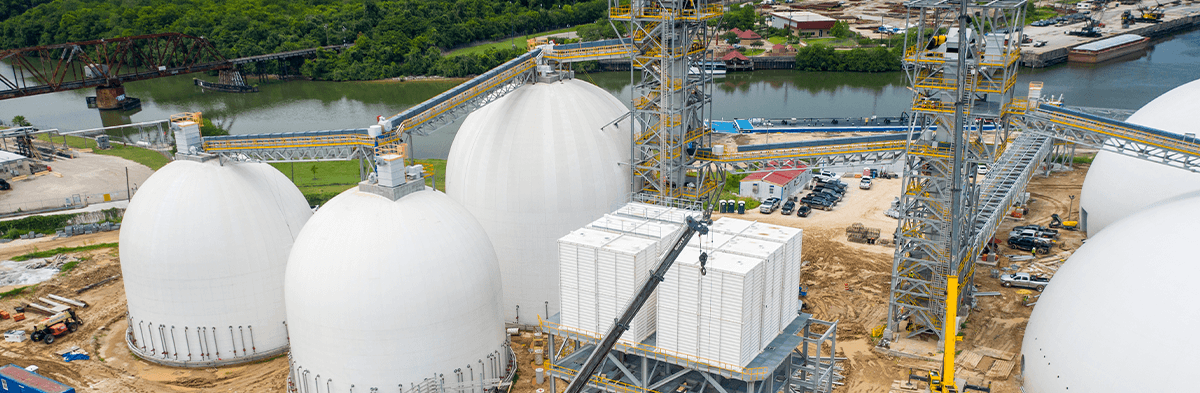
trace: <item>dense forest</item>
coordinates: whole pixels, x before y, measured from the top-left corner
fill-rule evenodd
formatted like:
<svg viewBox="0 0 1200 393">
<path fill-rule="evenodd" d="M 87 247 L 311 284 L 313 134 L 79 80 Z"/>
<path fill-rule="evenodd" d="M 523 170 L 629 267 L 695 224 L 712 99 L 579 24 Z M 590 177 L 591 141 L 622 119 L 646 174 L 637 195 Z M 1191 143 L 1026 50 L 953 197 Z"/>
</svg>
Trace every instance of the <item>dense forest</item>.
<svg viewBox="0 0 1200 393">
<path fill-rule="evenodd" d="M 568 26 L 592 23 L 606 17 L 607 1 L 601 0 L 292 0 L 0 0 L 0 49 L 16 48 L 102 38 L 166 32 L 174 32 L 207 37 L 226 58 L 232 58 L 353 42 L 356 46 L 340 53 L 325 52 L 319 58 L 306 62 L 301 71 L 305 76 L 331 80 L 367 80 L 409 75 L 438 75 L 455 77 L 481 73 L 521 53 L 525 49 L 492 49 L 459 56 L 445 57 L 442 52 L 477 41 L 495 40 Z"/>
</svg>

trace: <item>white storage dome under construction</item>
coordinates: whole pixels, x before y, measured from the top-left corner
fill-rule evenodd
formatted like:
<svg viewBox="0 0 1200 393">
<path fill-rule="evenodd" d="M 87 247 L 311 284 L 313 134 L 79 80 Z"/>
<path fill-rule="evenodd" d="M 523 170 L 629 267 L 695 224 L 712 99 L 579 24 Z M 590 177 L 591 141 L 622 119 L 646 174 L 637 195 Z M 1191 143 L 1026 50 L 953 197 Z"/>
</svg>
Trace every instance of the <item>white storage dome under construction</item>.
<svg viewBox="0 0 1200 393">
<path fill-rule="evenodd" d="M 157 363 L 189 367 L 233 364 L 280 354 L 288 348 L 283 297 L 283 279 L 289 251 L 298 233 L 312 213 L 304 197 L 288 178 L 268 164 L 177 160 L 156 171 L 140 188 L 127 209 L 120 234 L 121 265 L 126 293 L 130 328 L 129 345 L 138 356 Z"/>
<path fill-rule="evenodd" d="M 629 169 L 618 164 L 628 159 L 630 146 L 618 146 L 620 135 L 629 131 L 607 125 L 627 112 L 627 108 L 602 88 L 577 80 L 526 85 L 471 114 L 458 131 L 449 154 L 446 178 L 447 193 L 473 214 L 488 234 L 499 259 L 504 292 L 504 313 L 506 320 L 536 325 L 538 315 L 558 313 L 559 303 L 556 285 L 558 278 L 557 239 L 617 208 L 629 193 Z"/>
<path fill-rule="evenodd" d="M 1081 221 L 1089 235 L 1095 235 L 1104 228 L 1124 217 L 1151 206 L 1200 194 L 1200 173 L 1194 172 L 1108 151 L 1101 151 L 1096 156 L 1089 169 L 1080 197 Z M 1196 103 L 1200 101 L 1200 79 L 1183 85 L 1165 93 L 1141 108 L 1126 121 L 1131 123 L 1180 134 L 1189 133 L 1196 134 L 1199 129 L 1195 124 Z"/>
<path fill-rule="evenodd" d="M 1087 241 L 1058 271 L 1037 301 L 1024 335 L 1020 368 L 1024 376 L 1024 391 L 1028 393 L 1071 392 L 1107 393 L 1146 391 L 1194 391 L 1194 372 L 1200 364 L 1195 355 L 1200 346 L 1180 332 L 1180 328 L 1200 325 L 1200 316 L 1193 303 L 1200 298 L 1200 287 L 1193 282 L 1200 273 L 1200 264 L 1195 263 L 1194 239 L 1200 238 L 1200 196 L 1151 208 L 1122 219 Z"/>
<path fill-rule="evenodd" d="M 500 307 L 501 291 L 498 262 L 486 234 L 469 212 L 441 192 L 426 190 L 406 195 L 395 201 L 357 188 L 342 193 L 323 206 L 302 231 L 290 256 L 285 288 L 292 347 L 290 376 L 301 391 L 357 392 L 409 390 L 431 378 L 444 382 L 444 391 L 478 392 L 480 378 L 491 379 L 505 374 L 509 358 Z M 460 382 L 467 388 L 453 388 Z"/>
</svg>

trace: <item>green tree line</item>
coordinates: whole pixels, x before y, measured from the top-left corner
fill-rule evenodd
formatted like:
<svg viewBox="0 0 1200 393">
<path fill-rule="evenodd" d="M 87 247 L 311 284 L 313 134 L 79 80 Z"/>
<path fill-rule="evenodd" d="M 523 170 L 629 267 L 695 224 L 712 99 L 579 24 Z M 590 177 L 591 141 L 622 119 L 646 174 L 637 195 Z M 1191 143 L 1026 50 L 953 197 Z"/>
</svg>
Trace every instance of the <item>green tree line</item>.
<svg viewBox="0 0 1200 393">
<path fill-rule="evenodd" d="M 0 50 L 94 39 L 166 32 L 176 32 L 205 37 L 227 58 L 233 58 L 354 42 L 356 47 L 339 53 L 324 53 L 316 59 L 307 61 L 301 70 L 304 75 L 320 79 L 341 80 L 367 80 L 409 75 L 440 75 L 454 77 L 480 73 L 524 52 L 524 48 L 491 50 L 487 52 L 445 58 L 442 52 L 474 42 L 492 40 L 594 22 L 606 16 L 607 2 L 600 0 L 296 0 L 0 0 Z M 274 67 L 270 64 L 257 64 L 247 71 L 262 72 L 254 67 Z"/>
<path fill-rule="evenodd" d="M 840 51 L 828 46 L 818 45 L 811 45 L 798 50 L 796 57 L 796 69 L 807 71 L 840 71 L 863 72 L 878 72 L 897 71 L 901 69 L 900 48 L 896 47 L 891 49 L 881 47 L 873 48 L 857 48 L 850 50 Z"/>
</svg>

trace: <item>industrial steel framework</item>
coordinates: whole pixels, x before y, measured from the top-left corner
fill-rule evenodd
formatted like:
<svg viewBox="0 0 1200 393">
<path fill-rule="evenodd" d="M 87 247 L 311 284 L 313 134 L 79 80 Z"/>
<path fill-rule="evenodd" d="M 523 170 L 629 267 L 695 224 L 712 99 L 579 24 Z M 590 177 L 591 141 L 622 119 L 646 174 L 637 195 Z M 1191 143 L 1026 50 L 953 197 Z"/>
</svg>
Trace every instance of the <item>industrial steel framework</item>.
<svg viewBox="0 0 1200 393">
<path fill-rule="evenodd" d="M 710 142 L 704 110 L 711 102 L 712 72 L 704 67 L 705 60 L 710 57 L 707 44 L 711 38 L 707 22 L 723 15 L 723 5 L 705 0 L 674 1 L 670 0 L 636 0 L 631 2 L 609 0 L 610 20 L 627 21 L 632 40 L 632 69 L 641 69 L 641 77 L 633 87 L 631 126 L 632 138 L 631 189 L 636 193 L 652 195 L 662 199 L 688 198 L 699 199 L 717 187 L 717 182 L 723 180 L 723 168 L 719 165 L 697 159 L 695 147 Z"/>
<path fill-rule="evenodd" d="M 843 377 L 837 372 L 836 345 L 837 322 L 817 320 L 806 314 L 799 314 L 750 365 L 742 367 L 653 347 L 653 337 L 645 343 L 634 344 L 618 341 L 586 383 L 584 392 L 651 393 L 685 391 L 701 393 L 829 393 Z M 547 334 L 545 367 L 551 391 L 556 391 L 557 379 L 572 381 L 603 338 L 600 333 L 559 325 L 553 321 L 539 320 L 540 329 Z"/>
<path fill-rule="evenodd" d="M 977 233 L 973 218 L 979 211 L 979 191 L 975 186 L 976 164 L 993 164 L 1006 145 L 1009 134 L 1009 118 L 1020 103 L 1012 100 L 1026 0 L 916 0 L 906 3 L 909 23 L 916 26 L 906 35 L 904 60 L 907 77 L 914 92 L 912 108 L 914 112 L 906 148 L 901 214 L 896 234 L 897 244 L 893 265 L 888 325 L 890 331 L 897 332 L 901 321 L 911 319 L 912 335 L 929 332 L 943 339 L 946 314 L 947 275 L 958 276 L 960 297 L 971 297 L 974 256 L 983 244 L 971 242 Z M 992 132 L 985 132 L 985 123 L 996 124 Z"/>
</svg>

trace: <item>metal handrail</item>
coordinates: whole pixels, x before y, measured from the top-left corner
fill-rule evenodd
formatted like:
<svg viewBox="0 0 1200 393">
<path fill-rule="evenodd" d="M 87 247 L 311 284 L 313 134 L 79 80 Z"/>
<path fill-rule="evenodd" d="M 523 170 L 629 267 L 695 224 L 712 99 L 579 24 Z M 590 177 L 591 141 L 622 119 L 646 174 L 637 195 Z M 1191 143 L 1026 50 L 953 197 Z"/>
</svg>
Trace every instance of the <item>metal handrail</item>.
<svg viewBox="0 0 1200 393">
<path fill-rule="evenodd" d="M 892 141 L 806 147 L 769 150 L 761 152 L 735 153 L 726 153 L 719 156 L 706 151 L 697 152 L 697 158 L 722 162 L 731 162 L 772 159 L 792 159 L 825 155 L 864 153 L 886 151 L 904 151 L 906 141 Z"/>
<path fill-rule="evenodd" d="M 407 132 L 463 103 L 515 77 L 536 66 L 536 60 L 530 59 L 501 73 L 485 82 L 471 88 L 411 118 L 405 120 L 400 124 L 400 132 Z"/>
<path fill-rule="evenodd" d="M 621 351 L 639 356 L 652 358 L 657 357 L 665 357 L 673 360 L 675 364 L 694 369 L 705 368 L 715 368 L 740 375 L 745 379 L 760 378 L 765 377 L 770 371 L 765 367 L 748 368 L 729 363 L 719 361 L 648 345 L 640 344 L 631 345 L 623 342 L 618 342 L 616 346 L 626 348 Z M 544 330 L 551 330 L 560 335 L 564 332 L 571 335 L 588 337 L 598 342 L 602 339 L 601 334 L 583 329 L 568 327 L 552 322 L 544 320 L 539 316 L 539 326 Z"/>
<path fill-rule="evenodd" d="M 375 138 L 359 133 L 338 134 L 314 136 L 274 137 L 247 139 L 240 139 L 204 140 L 203 149 L 207 151 L 240 150 L 272 148 L 291 148 L 337 146 L 368 146 L 373 147 L 375 143 Z"/>
</svg>

